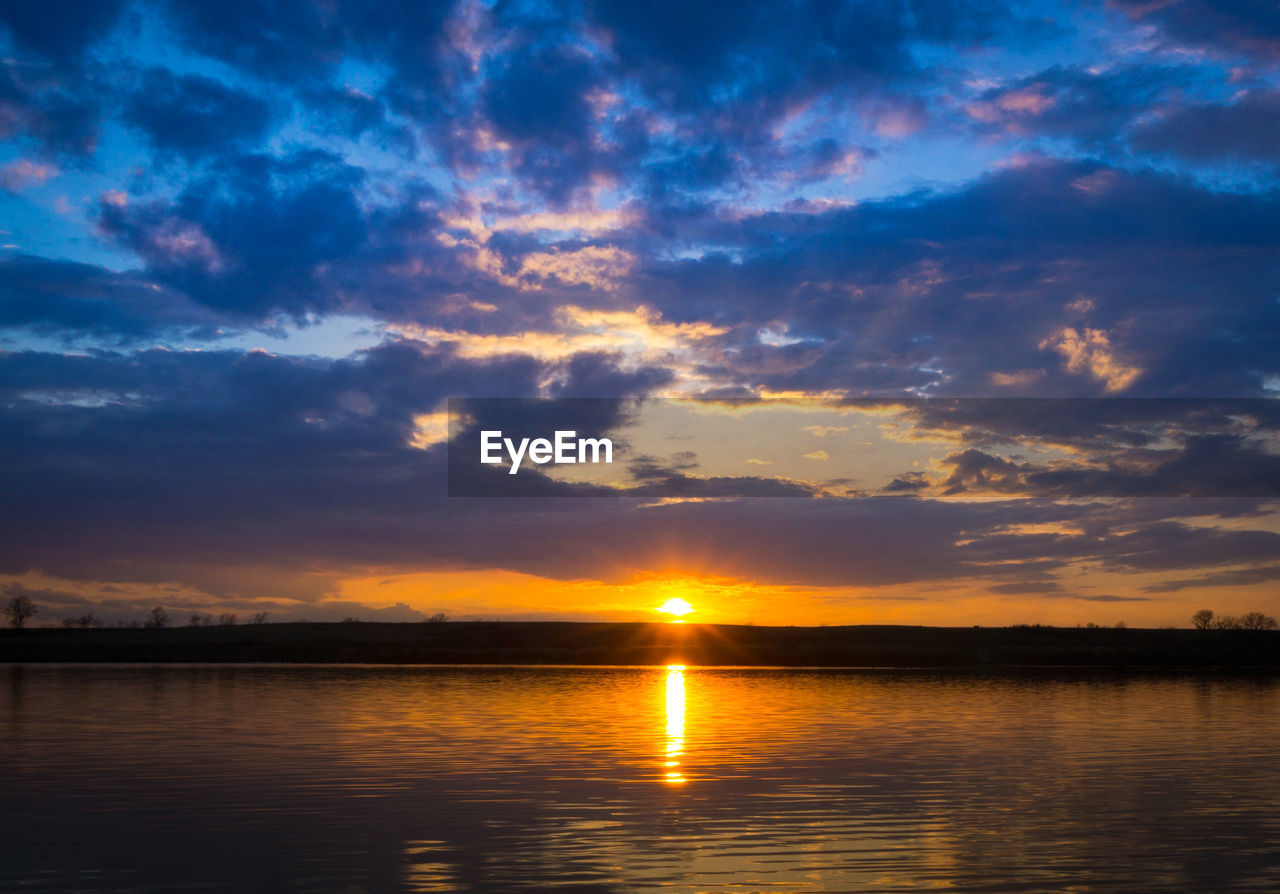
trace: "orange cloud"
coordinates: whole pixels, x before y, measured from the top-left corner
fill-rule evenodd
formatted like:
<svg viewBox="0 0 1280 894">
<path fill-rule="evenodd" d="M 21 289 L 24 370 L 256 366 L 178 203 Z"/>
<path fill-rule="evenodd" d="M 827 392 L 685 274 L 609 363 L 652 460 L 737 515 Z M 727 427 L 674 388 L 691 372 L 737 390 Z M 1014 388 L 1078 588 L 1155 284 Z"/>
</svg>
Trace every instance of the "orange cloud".
<svg viewBox="0 0 1280 894">
<path fill-rule="evenodd" d="M 1046 371 L 1042 369 L 1025 369 L 1012 373 L 992 372 L 989 377 L 992 384 L 1002 387 L 1024 388 L 1035 383 L 1046 376 Z"/>
<path fill-rule="evenodd" d="M 504 258 L 489 246 L 493 233 L 503 231 L 530 233 L 553 232 L 600 233 L 623 227 L 632 222 L 634 216 L 626 209 L 598 209 L 590 208 L 559 212 L 544 211 L 502 216 L 488 224 L 476 208 L 444 217 L 444 224 L 451 232 L 437 233 L 436 240 L 447 248 L 471 248 L 470 256 L 464 255 L 471 267 L 505 285 L 522 290 L 538 290 L 553 282 L 565 285 L 583 285 L 603 291 L 614 291 L 636 262 L 635 255 L 616 246 L 596 245 L 572 249 L 552 247 L 545 251 L 535 251 L 523 256 L 513 272 Z"/>
<path fill-rule="evenodd" d="M 1100 382 L 1111 392 L 1124 391 L 1142 374 L 1142 370 L 1136 366 L 1127 365 L 1117 357 L 1106 332 L 1101 329 L 1082 328 L 1077 333 L 1074 328 L 1066 327 L 1039 343 L 1039 348 L 1054 348 L 1066 361 L 1066 370 L 1070 373 L 1087 373 Z"/>
<path fill-rule="evenodd" d="M 1067 371 L 1076 374 L 1087 373 L 1104 384 L 1105 390 L 1109 392 L 1123 391 L 1141 375 L 1143 370 L 1136 366 L 1126 364 L 1118 358 L 1106 332 L 1098 329 L 1065 327 L 1039 343 L 1039 349 L 1052 348 L 1063 356 Z"/>
<path fill-rule="evenodd" d="M 450 345 L 460 357 L 479 359 L 512 354 L 525 354 L 549 362 L 564 361 L 581 352 L 605 352 L 619 354 L 630 364 L 661 363 L 684 373 L 685 387 L 700 388 L 706 385 L 694 372 L 697 362 L 716 349 L 707 341 L 727 332 L 727 328 L 704 322 L 676 323 L 665 321 L 660 313 L 644 306 L 638 306 L 630 310 L 596 310 L 566 304 L 556 310 L 553 330 L 497 334 L 403 324 L 386 327 L 395 334 L 432 345 Z"/>
<path fill-rule="evenodd" d="M 534 252 L 523 257 L 514 284 L 523 287 L 539 288 L 549 280 L 556 280 L 566 285 L 584 285 L 604 291 L 613 291 L 636 263 L 636 256 L 614 246 L 589 246 L 580 249 L 565 251 L 556 248 L 548 252 Z"/>
</svg>

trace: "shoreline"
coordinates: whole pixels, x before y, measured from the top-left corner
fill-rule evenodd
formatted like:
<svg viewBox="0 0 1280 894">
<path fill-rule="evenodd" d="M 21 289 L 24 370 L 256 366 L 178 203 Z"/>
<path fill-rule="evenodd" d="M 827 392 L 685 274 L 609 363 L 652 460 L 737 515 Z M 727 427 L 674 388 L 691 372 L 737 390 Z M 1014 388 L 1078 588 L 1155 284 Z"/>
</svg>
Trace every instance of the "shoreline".
<svg viewBox="0 0 1280 894">
<path fill-rule="evenodd" d="M 0 663 L 119 664 L 280 664 L 353 665 L 660 667 L 677 664 L 703 668 L 889 669 L 1142 669 L 1193 670 L 1280 669 L 1280 632 L 1126 628 L 987 627 L 968 628 L 872 625 L 829 627 L 771 627 L 734 625 L 583 622 L 455 621 L 440 623 L 392 623 L 370 622 L 286 623 L 216 627 L 76 629 L 44 628 L 0 631 Z"/>
</svg>

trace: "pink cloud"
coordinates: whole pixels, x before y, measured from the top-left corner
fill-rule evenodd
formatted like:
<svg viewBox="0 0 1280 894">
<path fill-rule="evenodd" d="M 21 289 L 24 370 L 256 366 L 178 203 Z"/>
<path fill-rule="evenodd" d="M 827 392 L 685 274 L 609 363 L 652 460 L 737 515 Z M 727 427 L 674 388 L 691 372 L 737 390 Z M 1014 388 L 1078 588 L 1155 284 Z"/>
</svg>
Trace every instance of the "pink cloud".
<svg viewBox="0 0 1280 894">
<path fill-rule="evenodd" d="M 0 171 L 0 183 L 7 189 L 13 192 L 19 192 L 31 186 L 39 186 L 59 175 L 58 167 L 48 164 L 38 164 L 26 159 L 22 159 L 7 164 Z"/>
</svg>

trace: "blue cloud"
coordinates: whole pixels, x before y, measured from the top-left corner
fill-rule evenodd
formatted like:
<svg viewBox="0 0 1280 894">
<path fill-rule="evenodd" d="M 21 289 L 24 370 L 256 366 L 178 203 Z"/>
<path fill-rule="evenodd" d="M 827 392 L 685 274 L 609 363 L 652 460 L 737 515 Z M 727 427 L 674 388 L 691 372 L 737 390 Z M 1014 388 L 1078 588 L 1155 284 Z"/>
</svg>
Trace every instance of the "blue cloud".
<svg viewBox="0 0 1280 894">
<path fill-rule="evenodd" d="M 173 152 L 190 159 L 218 155 L 261 143 L 270 122 L 270 105 L 254 96 L 228 88 L 214 79 L 198 76 L 177 76 L 163 69 L 151 69 L 141 74 L 138 86 L 126 102 L 124 117 L 130 123 L 143 130 L 160 153 Z"/>
</svg>

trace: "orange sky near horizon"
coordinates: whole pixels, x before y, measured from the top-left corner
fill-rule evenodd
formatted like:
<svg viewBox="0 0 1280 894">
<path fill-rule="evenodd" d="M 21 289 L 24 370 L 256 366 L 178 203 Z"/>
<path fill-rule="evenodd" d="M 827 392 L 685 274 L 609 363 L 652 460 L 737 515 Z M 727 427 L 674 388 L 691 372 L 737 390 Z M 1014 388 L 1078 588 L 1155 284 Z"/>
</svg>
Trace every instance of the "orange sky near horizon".
<svg viewBox="0 0 1280 894">
<path fill-rule="evenodd" d="M 690 623 L 816 626 L 820 625 L 893 624 L 943 626 L 1038 624 L 1065 626 L 1124 623 L 1132 627 L 1189 627 L 1192 613 L 1206 607 L 1221 615 L 1258 611 L 1280 615 L 1276 592 L 1267 583 L 1151 594 L 1141 589 L 1167 578 L 1167 572 L 1120 573 L 1081 568 L 1071 580 L 1072 595 L 1047 593 L 1005 594 L 990 592 L 993 581 L 978 577 L 874 587 L 807 586 L 706 575 L 672 566 L 615 581 L 554 579 L 503 569 L 446 570 L 332 569 L 295 572 L 289 578 L 273 577 L 270 569 L 224 569 L 227 579 L 210 579 L 219 586 L 233 579 L 245 595 L 227 595 L 172 581 L 84 581 L 52 577 L 35 571 L 0 578 L 0 587 L 23 587 L 43 607 L 34 625 L 58 625 L 63 615 L 74 617 L 91 607 L 101 620 L 141 618 L 154 604 L 166 607 L 175 626 L 185 624 L 190 613 L 238 612 L 242 620 L 258 610 L 269 611 L 271 621 L 343 619 L 409 621 L 443 612 L 452 619 L 553 620 L 663 622 L 674 618 L 657 610 L 670 599 L 685 599 L 695 611 L 681 620 Z M 254 577 L 278 593 L 284 587 L 300 594 L 298 599 L 254 597 Z"/>
<path fill-rule="evenodd" d="M 1116 586 L 1119 575 L 1098 575 L 1097 587 L 1108 601 L 991 594 L 980 581 L 875 588 L 791 586 L 693 575 L 648 574 L 620 584 L 588 580 L 560 581 L 510 571 L 446 571 L 342 579 L 338 598 L 373 605 L 406 604 L 430 615 L 440 610 L 461 621 L 467 617 L 628 621 L 663 621 L 671 618 L 657 611 L 669 598 L 685 599 L 696 611 L 684 619 L 689 623 L 788 625 L 903 624 L 933 626 L 1001 626 L 1020 623 L 1071 626 L 1093 623 L 1109 626 L 1121 621 L 1136 627 L 1189 626 L 1191 614 L 1207 607 L 1222 615 L 1257 610 L 1276 612 L 1275 598 L 1260 587 L 1239 587 L 1207 593 L 1201 590 L 1162 595 L 1159 599 L 1123 593 L 1156 579 L 1155 575 L 1128 575 L 1123 591 Z"/>
</svg>

